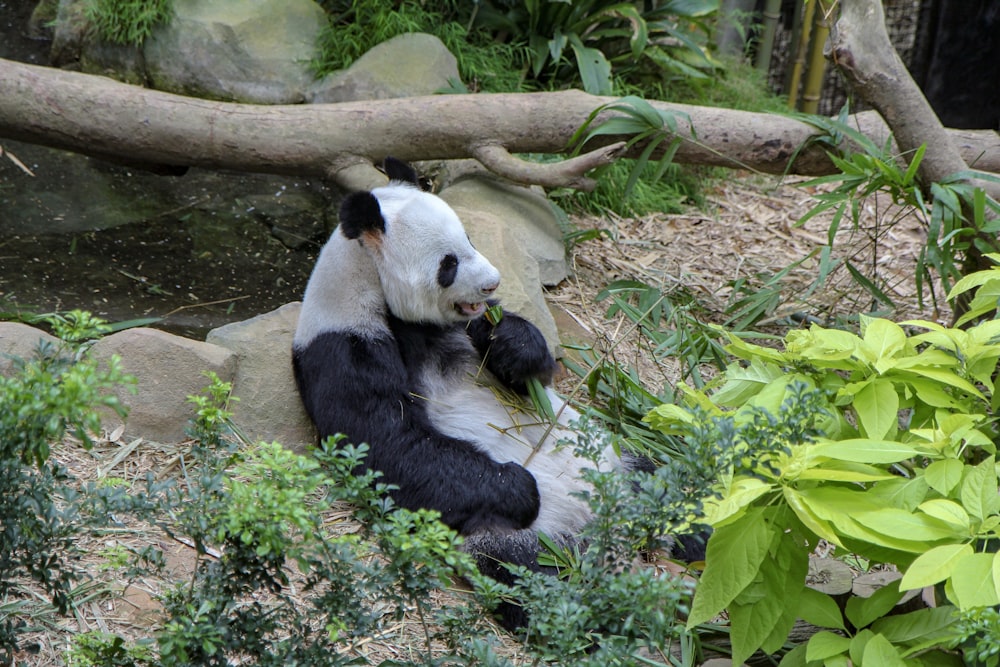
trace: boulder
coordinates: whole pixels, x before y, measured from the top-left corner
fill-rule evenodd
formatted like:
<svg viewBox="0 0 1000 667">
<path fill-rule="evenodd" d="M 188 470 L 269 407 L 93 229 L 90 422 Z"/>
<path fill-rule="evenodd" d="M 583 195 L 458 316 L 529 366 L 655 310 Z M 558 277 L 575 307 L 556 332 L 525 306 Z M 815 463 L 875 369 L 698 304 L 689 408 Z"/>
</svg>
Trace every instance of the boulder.
<svg viewBox="0 0 1000 667">
<path fill-rule="evenodd" d="M 420 33 L 409 33 L 395 37 L 373 47 L 346 69 L 331 73 L 313 85 L 307 97 L 309 102 L 326 103 L 431 95 L 451 86 L 452 81 L 460 81 L 456 58 L 436 36 Z"/>
<path fill-rule="evenodd" d="M 192 340 L 150 328 L 134 328 L 115 333 L 100 340 L 91 348 L 91 354 L 98 359 L 107 359 L 114 355 L 120 356 L 123 371 L 136 378 L 135 393 L 122 390 L 118 398 L 129 410 L 125 423 L 125 433 L 130 437 L 140 437 L 159 442 L 179 442 L 187 438 L 188 425 L 193 415 L 193 407 L 187 400 L 187 396 L 199 394 L 210 383 L 204 372 L 214 371 L 222 381 L 232 382 L 236 367 L 236 356 L 228 349 L 204 342 Z M 105 429 L 112 430 L 121 425 L 121 418 L 108 412 L 104 420 Z"/>
<path fill-rule="evenodd" d="M 234 423 L 251 440 L 277 441 L 289 448 L 301 452 L 317 440 L 316 432 L 301 403 L 293 375 L 291 353 L 293 337 L 302 303 L 295 302 L 245 321 L 229 324 L 210 331 L 206 338 L 207 342 L 230 350 L 236 356 L 237 364 L 233 392 L 240 400 L 232 406 Z"/>
<path fill-rule="evenodd" d="M 169 24 L 156 28 L 143 47 L 143 55 L 148 79 L 155 89 L 198 97 L 250 103 L 279 104 L 303 102 L 306 90 L 314 80 L 309 64 L 315 57 L 318 36 L 327 19 L 321 7 L 311 0 L 173 0 L 173 17 Z"/>
<path fill-rule="evenodd" d="M 0 375 L 7 376 L 11 375 L 18 360 L 27 361 L 31 359 L 39 349 L 39 345 L 55 345 L 59 343 L 59 339 L 43 331 L 22 323 L 20 322 L 0 322 Z"/>
</svg>

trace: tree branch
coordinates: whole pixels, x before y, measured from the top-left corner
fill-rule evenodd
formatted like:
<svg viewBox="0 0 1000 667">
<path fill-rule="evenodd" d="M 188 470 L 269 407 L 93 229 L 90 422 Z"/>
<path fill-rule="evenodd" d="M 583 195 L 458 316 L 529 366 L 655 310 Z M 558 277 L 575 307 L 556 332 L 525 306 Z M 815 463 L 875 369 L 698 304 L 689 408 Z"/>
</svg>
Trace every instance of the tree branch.
<svg viewBox="0 0 1000 667">
<path fill-rule="evenodd" d="M 584 175 L 589 170 L 612 163 L 624 153 L 625 142 L 618 142 L 573 158 L 553 163 L 538 163 L 525 161 L 511 155 L 503 146 L 496 144 L 483 144 L 472 148 L 472 156 L 488 169 L 494 173 L 517 183 L 538 185 L 549 188 L 560 187 L 568 187 L 589 192 L 596 186 L 596 182 Z"/>
<path fill-rule="evenodd" d="M 968 170 L 970 160 L 965 159 L 900 59 L 889 39 L 884 20 L 884 9 L 880 0 L 842 0 L 840 16 L 831 35 L 830 54 L 835 64 L 845 75 L 856 93 L 878 111 L 891 129 L 902 155 L 909 156 L 924 143 L 928 147 L 918 170 L 918 177 L 924 185 L 942 181 L 956 173 Z M 1000 198 L 1000 184 L 979 180 L 978 184 L 994 198 Z"/>
<path fill-rule="evenodd" d="M 389 154 L 408 161 L 471 158 L 477 150 L 496 165 L 510 163 L 484 145 L 500 146 L 508 153 L 566 154 L 570 138 L 596 108 L 615 100 L 574 91 L 522 94 L 447 95 L 333 104 L 264 106 L 223 103 L 163 93 L 99 77 L 0 59 L 0 137 L 42 144 L 104 158 L 156 165 L 199 167 L 334 178 L 339 183 L 361 178 L 360 161 L 377 162 Z M 785 116 L 650 101 L 655 108 L 676 114 L 680 144 L 674 159 L 678 162 L 751 169 L 765 173 L 832 174 L 834 167 L 822 147 L 809 145 L 788 165 L 797 149 L 819 134 L 811 125 Z M 982 169 L 1000 172 L 1000 138 L 994 133 L 964 134 L 963 150 Z M 865 133 L 886 131 L 874 111 L 851 118 Z M 598 136 L 585 147 L 591 151 L 627 140 L 630 136 Z M 572 174 L 586 164 L 570 162 L 569 166 L 532 171 L 530 178 L 548 178 L 560 168 Z M 644 146 L 638 143 L 629 155 L 637 156 Z"/>
</svg>

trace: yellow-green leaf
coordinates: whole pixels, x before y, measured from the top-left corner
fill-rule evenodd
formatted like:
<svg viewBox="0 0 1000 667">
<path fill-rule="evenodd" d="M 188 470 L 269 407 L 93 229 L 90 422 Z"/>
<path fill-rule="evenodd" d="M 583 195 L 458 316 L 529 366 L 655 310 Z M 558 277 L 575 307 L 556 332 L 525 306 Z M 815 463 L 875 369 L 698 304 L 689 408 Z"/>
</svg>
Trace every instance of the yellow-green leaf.
<svg viewBox="0 0 1000 667">
<path fill-rule="evenodd" d="M 798 617 L 810 624 L 818 627 L 838 629 L 845 629 L 842 613 L 836 601 L 828 595 L 814 589 L 807 587 L 802 592 L 799 600 Z"/>
<path fill-rule="evenodd" d="M 965 557 L 953 571 L 950 578 L 951 588 L 956 599 L 954 601 L 960 609 L 967 609 L 973 607 L 1000 605 L 1000 598 L 997 591 L 997 584 L 993 577 L 995 553 L 975 553 Z"/>
<path fill-rule="evenodd" d="M 920 455 L 920 451 L 911 446 L 891 440 L 880 440 L 864 438 L 818 443 L 812 452 L 817 455 L 840 460 L 871 464 L 881 464 L 896 463 Z"/>
<path fill-rule="evenodd" d="M 966 467 L 964 478 L 961 484 L 960 496 L 963 505 L 970 515 L 983 521 L 988 516 L 997 512 L 998 498 L 998 491 L 997 476 L 994 458 L 990 457 L 974 467 Z"/>
<path fill-rule="evenodd" d="M 917 589 L 936 584 L 949 578 L 955 569 L 965 558 L 974 554 L 973 548 L 968 544 L 950 544 L 932 548 L 916 558 L 906 571 L 900 583 L 900 590 L 906 590 Z"/>
<path fill-rule="evenodd" d="M 742 477 L 735 479 L 722 499 L 709 499 L 704 502 L 704 514 L 705 520 L 709 525 L 716 526 L 746 507 L 758 498 L 774 488 L 768 484 L 757 478 Z"/>
<path fill-rule="evenodd" d="M 824 630 L 818 632 L 811 637 L 808 642 L 806 652 L 806 660 L 809 662 L 825 660 L 839 654 L 846 653 L 849 649 L 851 640 L 845 637 Z"/>
<path fill-rule="evenodd" d="M 952 525 L 927 514 L 915 514 L 898 508 L 883 508 L 878 510 L 853 514 L 852 518 L 860 524 L 883 535 L 901 540 L 920 541 L 954 540 L 966 537 L 967 531 L 962 531 Z"/>
<path fill-rule="evenodd" d="M 717 615 L 739 595 L 757 576 L 762 563 L 767 555 L 775 531 L 764 521 L 762 509 L 752 509 L 740 520 L 716 529 L 709 538 L 706 550 L 706 567 L 699 581 L 688 620 L 689 628 L 708 621 Z"/>
<path fill-rule="evenodd" d="M 957 487 L 961 480 L 965 464 L 956 459 L 944 459 L 930 463 L 924 471 L 924 478 L 930 487 L 942 495 L 947 497 Z"/>
<path fill-rule="evenodd" d="M 880 635 L 873 635 L 865 646 L 861 664 L 882 667 L 907 667 L 906 663 L 901 656 L 897 649 L 886 639 Z"/>
<path fill-rule="evenodd" d="M 884 438 L 896 429 L 898 421 L 899 397 L 891 381 L 882 379 L 875 379 L 857 393 L 853 402 L 853 407 L 859 418 L 862 435 L 875 440 Z"/>
<path fill-rule="evenodd" d="M 946 499 L 932 499 L 922 503 L 918 506 L 918 510 L 925 513 L 954 527 L 962 533 L 969 534 L 971 530 L 971 524 L 969 515 L 963 507 L 956 502 Z"/>
<path fill-rule="evenodd" d="M 906 347 L 907 339 L 906 334 L 902 328 L 894 322 L 880 318 L 863 318 L 863 343 L 866 351 L 872 354 L 877 368 L 882 372 L 878 365 L 895 356 L 898 352 Z"/>
</svg>

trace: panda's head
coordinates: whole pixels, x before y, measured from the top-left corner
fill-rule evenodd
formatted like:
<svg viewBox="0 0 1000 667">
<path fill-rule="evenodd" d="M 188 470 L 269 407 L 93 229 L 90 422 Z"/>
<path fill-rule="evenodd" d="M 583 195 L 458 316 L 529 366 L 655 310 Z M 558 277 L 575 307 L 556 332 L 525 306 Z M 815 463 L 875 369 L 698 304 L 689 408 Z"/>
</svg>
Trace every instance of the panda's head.
<svg viewBox="0 0 1000 667">
<path fill-rule="evenodd" d="M 396 317 L 408 322 L 443 324 L 466 321 L 482 314 L 486 307 L 486 301 L 498 288 L 500 277 L 496 268 L 473 247 L 458 216 L 442 199 L 420 189 L 415 172 L 407 164 L 388 158 L 385 165 L 390 184 L 370 191 L 353 193 L 345 198 L 341 206 L 339 231 L 348 239 L 356 240 L 363 246 L 374 262 L 389 311 Z"/>
</svg>

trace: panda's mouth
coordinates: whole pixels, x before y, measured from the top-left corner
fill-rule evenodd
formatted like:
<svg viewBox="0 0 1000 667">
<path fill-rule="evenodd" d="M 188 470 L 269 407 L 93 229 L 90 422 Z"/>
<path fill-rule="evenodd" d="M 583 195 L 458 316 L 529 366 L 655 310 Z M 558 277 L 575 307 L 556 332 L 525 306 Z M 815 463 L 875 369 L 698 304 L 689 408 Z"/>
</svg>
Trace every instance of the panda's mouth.
<svg viewBox="0 0 1000 667">
<path fill-rule="evenodd" d="M 474 318 L 484 313 L 486 309 L 486 305 L 485 302 L 470 303 L 458 302 L 454 304 L 456 311 L 461 315 L 468 318 Z"/>
</svg>

